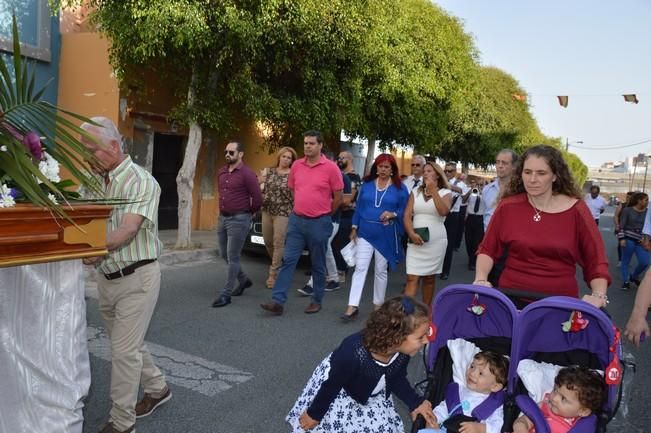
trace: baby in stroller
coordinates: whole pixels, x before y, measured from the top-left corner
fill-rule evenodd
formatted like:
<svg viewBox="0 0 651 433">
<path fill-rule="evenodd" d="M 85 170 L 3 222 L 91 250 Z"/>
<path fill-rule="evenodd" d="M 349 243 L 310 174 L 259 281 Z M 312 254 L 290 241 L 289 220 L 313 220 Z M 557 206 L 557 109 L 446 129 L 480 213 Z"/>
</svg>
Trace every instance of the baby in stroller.
<svg viewBox="0 0 651 433">
<path fill-rule="evenodd" d="M 451 432 L 457 431 L 465 433 L 499 433 L 503 424 L 503 414 L 502 407 L 505 395 L 503 390 L 507 384 L 508 364 L 507 358 L 497 353 L 489 351 L 483 351 L 475 354 L 466 371 L 465 384 L 453 382 L 447 386 L 445 398 L 434 410 L 437 421 L 435 428 L 440 428 L 440 424 L 446 427 L 446 431 Z"/>
<path fill-rule="evenodd" d="M 552 392 L 545 394 L 540 405 L 541 411 L 552 433 L 567 433 L 576 423 L 579 419 L 589 416 L 599 410 L 602 406 L 605 390 L 603 377 L 599 373 L 584 367 L 567 367 L 560 370 L 554 381 L 554 388 Z M 513 433 L 524 433 L 535 432 L 534 423 L 524 414 L 513 423 Z"/>
<path fill-rule="evenodd" d="M 620 361 L 622 352 L 618 331 L 605 313 L 579 300 L 565 297 L 554 297 L 536 301 L 519 312 L 507 297 L 495 290 L 486 290 L 482 287 L 465 285 L 452 285 L 441 291 L 434 300 L 432 316 L 433 324 L 436 329 L 436 339 L 429 345 L 425 361 L 427 372 L 425 395 L 435 406 L 447 397 L 446 386 L 453 381 L 453 373 L 458 363 L 449 344 L 451 340 L 462 340 L 475 345 L 474 353 L 488 350 L 509 356 L 510 360 L 507 377 L 506 398 L 503 407 L 503 432 L 512 432 L 514 423 L 521 413 L 529 417 L 538 433 L 549 432 L 550 428 L 538 405 L 545 393 L 551 393 L 554 386 L 554 380 L 560 369 L 577 365 L 603 372 L 599 373 L 603 396 L 596 405 L 582 404 L 590 409 L 590 414 L 578 418 L 569 430 L 573 433 L 603 433 L 617 410 L 622 371 Z M 414 433 L 423 428 L 425 423 L 418 419 L 411 428 Z M 526 364 L 531 366 L 529 370 L 520 371 Z M 462 384 L 455 372 L 454 381 Z"/>
</svg>

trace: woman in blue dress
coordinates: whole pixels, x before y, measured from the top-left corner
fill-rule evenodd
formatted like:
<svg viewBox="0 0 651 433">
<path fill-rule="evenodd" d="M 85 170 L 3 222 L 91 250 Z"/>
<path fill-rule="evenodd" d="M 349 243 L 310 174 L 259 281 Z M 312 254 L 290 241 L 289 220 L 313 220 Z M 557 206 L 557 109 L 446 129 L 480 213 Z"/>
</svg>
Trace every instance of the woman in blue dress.
<svg viewBox="0 0 651 433">
<path fill-rule="evenodd" d="M 403 216 L 409 194 L 407 188 L 402 183 L 395 158 L 389 154 L 381 154 L 375 160 L 368 175 L 361 186 L 357 199 L 350 238 L 356 243 L 355 270 L 352 278 L 348 306 L 345 312 L 341 317 L 343 321 L 352 321 L 358 314 L 360 301 L 371 258 L 375 257 L 374 292 L 373 301 L 374 309 L 379 308 L 384 302 L 388 280 L 388 268 L 393 270 L 404 257 L 401 240 L 404 233 Z"/>
</svg>

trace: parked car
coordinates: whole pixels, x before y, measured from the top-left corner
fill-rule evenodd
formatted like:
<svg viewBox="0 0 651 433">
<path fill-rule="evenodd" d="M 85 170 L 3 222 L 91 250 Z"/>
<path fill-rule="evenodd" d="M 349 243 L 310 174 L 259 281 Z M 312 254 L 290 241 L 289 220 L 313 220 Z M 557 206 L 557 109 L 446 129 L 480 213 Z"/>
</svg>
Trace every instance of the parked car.
<svg viewBox="0 0 651 433">
<path fill-rule="evenodd" d="M 267 254 L 262 233 L 261 213 L 258 212 L 253 216 L 248 234 L 244 244 L 243 251 L 250 254 L 261 255 L 267 255 Z M 308 256 L 310 251 L 304 250 L 302 254 L 304 256 Z"/>
</svg>

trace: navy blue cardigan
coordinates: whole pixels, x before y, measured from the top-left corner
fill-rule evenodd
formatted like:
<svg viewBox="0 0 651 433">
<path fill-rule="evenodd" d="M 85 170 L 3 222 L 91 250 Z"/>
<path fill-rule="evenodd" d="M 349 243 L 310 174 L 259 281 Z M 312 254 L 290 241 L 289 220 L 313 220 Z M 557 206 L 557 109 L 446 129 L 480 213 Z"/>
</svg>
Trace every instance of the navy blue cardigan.
<svg viewBox="0 0 651 433">
<path fill-rule="evenodd" d="M 339 347 L 330 356 L 330 369 L 328 377 L 322 384 L 313 401 L 307 410 L 308 415 L 317 421 L 321 421 L 323 417 L 342 388 L 355 400 L 362 404 L 366 404 L 373 391 L 382 375 L 385 374 L 386 386 L 385 398 L 389 398 L 392 392 L 407 405 L 411 412 L 425 400 L 416 393 L 407 380 L 407 367 L 410 357 L 401 353 L 389 366 L 383 367 L 375 362 L 371 354 L 362 344 L 361 331 L 344 339 Z"/>
</svg>

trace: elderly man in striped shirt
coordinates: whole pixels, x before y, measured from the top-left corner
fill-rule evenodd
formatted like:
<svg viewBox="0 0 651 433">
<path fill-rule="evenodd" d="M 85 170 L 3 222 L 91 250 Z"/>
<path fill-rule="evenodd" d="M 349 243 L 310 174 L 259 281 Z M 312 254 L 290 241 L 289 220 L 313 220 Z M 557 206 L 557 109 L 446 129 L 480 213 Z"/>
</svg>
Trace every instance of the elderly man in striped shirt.
<svg viewBox="0 0 651 433">
<path fill-rule="evenodd" d="M 161 274 L 158 259 L 163 246 L 158 237 L 157 216 L 160 193 L 160 187 L 151 174 L 133 162 L 129 156 L 123 153 L 120 135 L 112 120 L 102 117 L 96 117 L 91 120 L 98 125 L 85 123 L 81 126 L 94 140 L 82 135 L 81 141 L 96 158 L 89 164 L 104 185 L 106 198 L 124 199 L 126 203 L 115 205 L 107 226 L 107 246 L 109 253 L 104 257 L 84 259 L 84 263 L 96 265 L 98 273 L 99 308 L 111 340 L 112 364 L 110 393 L 112 404 L 108 423 L 99 433 L 126 433 L 134 431 L 136 419 L 149 415 L 159 406 L 171 398 L 171 392 L 162 373 L 154 364 L 144 340 L 159 294 Z M 144 386 L 144 398 L 137 402 L 139 382 Z"/>
</svg>

